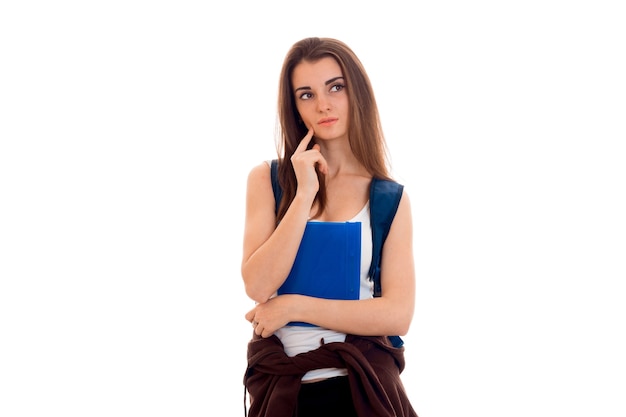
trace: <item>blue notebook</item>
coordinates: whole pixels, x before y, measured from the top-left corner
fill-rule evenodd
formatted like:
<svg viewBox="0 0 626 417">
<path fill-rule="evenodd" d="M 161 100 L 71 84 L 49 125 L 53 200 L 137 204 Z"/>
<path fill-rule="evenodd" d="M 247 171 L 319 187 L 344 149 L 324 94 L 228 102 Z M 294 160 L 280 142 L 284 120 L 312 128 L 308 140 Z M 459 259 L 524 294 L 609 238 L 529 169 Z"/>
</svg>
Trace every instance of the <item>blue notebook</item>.
<svg viewBox="0 0 626 417">
<path fill-rule="evenodd" d="M 359 300 L 360 284 L 361 240 L 361 222 L 308 222 L 292 268 L 286 280 L 278 290 L 277 294 L 299 294 L 328 299 Z M 290 325 L 301 325 L 312 326 L 308 323 L 291 322 Z"/>
</svg>

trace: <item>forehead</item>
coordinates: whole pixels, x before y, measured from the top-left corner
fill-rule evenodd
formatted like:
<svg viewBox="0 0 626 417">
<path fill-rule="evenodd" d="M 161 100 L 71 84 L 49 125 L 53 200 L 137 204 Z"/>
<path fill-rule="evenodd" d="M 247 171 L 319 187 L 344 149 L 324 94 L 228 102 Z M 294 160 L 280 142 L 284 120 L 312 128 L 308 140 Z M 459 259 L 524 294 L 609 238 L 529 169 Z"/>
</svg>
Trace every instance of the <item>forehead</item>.
<svg viewBox="0 0 626 417">
<path fill-rule="evenodd" d="M 295 88 L 306 86 L 310 87 L 321 86 L 325 85 L 325 82 L 333 78 L 343 76 L 341 68 L 334 58 L 329 57 L 325 57 L 313 62 L 307 61 L 303 61 L 294 67 L 292 75 L 292 86 Z"/>
</svg>

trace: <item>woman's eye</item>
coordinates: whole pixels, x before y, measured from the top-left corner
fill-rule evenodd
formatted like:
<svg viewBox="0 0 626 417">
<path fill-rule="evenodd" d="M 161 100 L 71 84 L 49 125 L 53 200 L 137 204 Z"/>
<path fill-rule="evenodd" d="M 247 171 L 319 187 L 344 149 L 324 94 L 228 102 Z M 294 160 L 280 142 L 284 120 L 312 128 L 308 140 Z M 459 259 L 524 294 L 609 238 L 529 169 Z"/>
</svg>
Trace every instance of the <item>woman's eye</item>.
<svg viewBox="0 0 626 417">
<path fill-rule="evenodd" d="M 302 94 L 298 97 L 303 100 L 307 100 L 311 98 L 312 94 L 309 92 L 307 92 Z"/>
<path fill-rule="evenodd" d="M 344 85 L 340 84 L 336 84 L 331 87 L 331 91 L 338 92 L 336 91 L 341 91 L 344 87 Z"/>
</svg>

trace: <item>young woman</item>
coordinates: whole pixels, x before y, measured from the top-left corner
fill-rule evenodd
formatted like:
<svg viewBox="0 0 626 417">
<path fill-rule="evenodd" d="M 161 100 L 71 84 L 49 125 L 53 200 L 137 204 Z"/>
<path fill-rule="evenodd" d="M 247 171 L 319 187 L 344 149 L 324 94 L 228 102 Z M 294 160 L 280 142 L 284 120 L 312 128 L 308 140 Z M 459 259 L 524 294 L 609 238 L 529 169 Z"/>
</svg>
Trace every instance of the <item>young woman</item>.
<svg viewBox="0 0 626 417">
<path fill-rule="evenodd" d="M 306 38 L 294 44 L 286 56 L 280 76 L 278 111 L 280 126 L 278 166 L 278 180 L 283 194 L 277 209 L 268 161 L 253 167 L 248 176 L 242 274 L 247 294 L 257 305 L 244 316 L 255 329 L 248 348 L 248 366 L 244 380 L 250 399 L 249 416 L 416 416 L 399 377 L 404 366 L 403 347 L 394 347 L 387 336 L 407 334 L 413 317 L 415 292 L 411 210 L 409 196 L 403 191 L 382 250 L 380 269 L 381 292 L 376 297 L 369 272 L 372 256 L 370 213 L 370 188 L 374 179 L 391 181 L 384 138 L 370 81 L 359 59 L 345 43 L 330 38 Z M 360 292 L 357 300 L 319 298 L 300 294 L 276 294 L 291 272 L 308 222 L 361 222 Z M 297 326 L 293 322 L 306 322 L 314 326 Z"/>
</svg>

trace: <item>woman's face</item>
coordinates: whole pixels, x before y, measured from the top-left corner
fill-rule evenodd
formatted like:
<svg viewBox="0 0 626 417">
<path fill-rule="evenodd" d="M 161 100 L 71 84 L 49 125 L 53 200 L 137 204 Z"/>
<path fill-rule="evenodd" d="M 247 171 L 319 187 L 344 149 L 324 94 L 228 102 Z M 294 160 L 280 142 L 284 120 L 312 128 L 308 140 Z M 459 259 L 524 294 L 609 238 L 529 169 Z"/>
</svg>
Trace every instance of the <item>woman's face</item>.
<svg viewBox="0 0 626 417">
<path fill-rule="evenodd" d="M 317 139 L 326 140 L 347 138 L 349 123 L 349 108 L 348 95 L 345 89 L 346 84 L 340 66 L 333 58 L 327 57 L 314 62 L 303 61 L 294 68 L 292 75 L 292 86 L 295 96 L 296 107 L 305 125 L 313 128 Z"/>
</svg>

